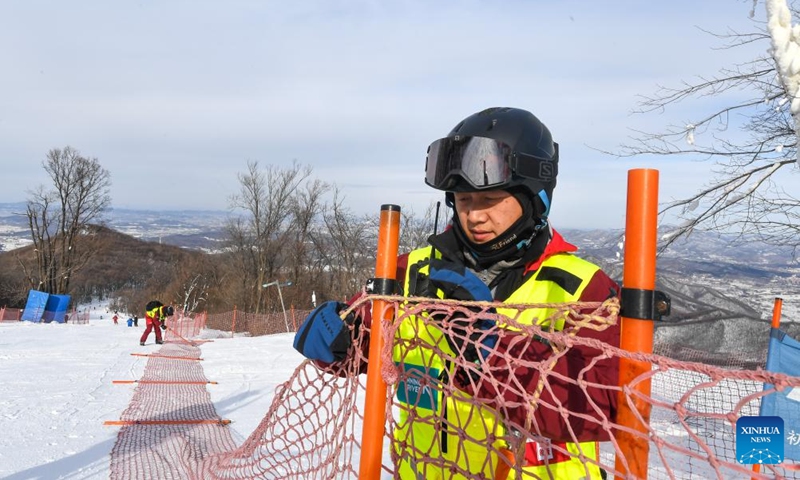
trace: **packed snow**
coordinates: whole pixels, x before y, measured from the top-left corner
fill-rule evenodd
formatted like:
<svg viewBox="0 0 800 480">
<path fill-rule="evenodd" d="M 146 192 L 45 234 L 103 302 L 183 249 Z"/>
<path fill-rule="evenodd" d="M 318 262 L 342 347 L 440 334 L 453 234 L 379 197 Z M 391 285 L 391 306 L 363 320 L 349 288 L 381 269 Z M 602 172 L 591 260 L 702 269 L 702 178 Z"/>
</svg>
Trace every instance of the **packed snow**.
<svg viewBox="0 0 800 480">
<path fill-rule="evenodd" d="M 90 307 L 90 324 L 39 324 L 28 322 L 0 322 L 0 424 L 4 433 L 0 436 L 0 478 L 5 480 L 54 479 L 109 479 L 110 455 L 120 427 L 104 426 L 105 420 L 119 420 L 121 413 L 127 408 L 136 387 L 132 384 L 112 384 L 113 380 L 135 380 L 141 377 L 148 358 L 130 354 L 155 352 L 158 348 L 151 333 L 146 346 L 139 346 L 139 339 L 145 327 L 141 320 L 138 327 L 128 327 L 124 314 L 116 326 L 104 304 Z M 220 337 L 202 345 L 203 368 L 207 379 L 218 382 L 207 386 L 218 415 L 232 421 L 230 427 L 235 440 L 240 443 L 254 430 L 269 408 L 275 387 L 286 381 L 304 358 L 292 348 L 292 334 L 231 338 L 230 333 L 206 330 L 202 336 L 206 338 Z"/>
</svg>

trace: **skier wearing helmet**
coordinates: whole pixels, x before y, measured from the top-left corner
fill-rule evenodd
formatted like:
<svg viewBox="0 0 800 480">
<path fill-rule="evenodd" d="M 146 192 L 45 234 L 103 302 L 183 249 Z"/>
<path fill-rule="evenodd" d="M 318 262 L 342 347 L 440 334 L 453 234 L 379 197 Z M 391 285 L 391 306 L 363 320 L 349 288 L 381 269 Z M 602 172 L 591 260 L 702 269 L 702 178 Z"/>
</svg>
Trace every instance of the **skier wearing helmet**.
<svg viewBox="0 0 800 480">
<path fill-rule="evenodd" d="M 597 349 L 575 344 L 551 366 L 547 361 L 556 350 L 546 340 L 510 330 L 499 331 L 493 320 L 479 319 L 467 326 L 454 316 L 440 330 L 420 327 L 419 320 L 406 315 L 396 330 L 393 352 L 394 361 L 404 373 L 421 372 L 444 385 L 451 381 L 461 393 L 402 383 L 397 387 L 398 416 L 393 445 L 400 479 L 493 478 L 498 462 L 497 451 L 515 446 L 517 462 L 508 478 L 604 479 L 605 473 L 599 467 L 599 441 L 609 440 L 609 432 L 603 428 L 603 419 L 613 420 L 617 409 L 616 390 L 592 385 L 618 385 L 618 360 Z M 552 228 L 549 218 L 558 169 L 558 147 L 546 126 L 530 112 L 515 108 L 489 108 L 461 120 L 446 137 L 434 141 L 427 150 L 425 183 L 445 193 L 446 204 L 453 209 L 452 227 L 427 239 L 430 245 L 413 251 L 399 260 L 403 295 L 541 305 L 521 312 L 516 321 L 561 331 L 566 319 L 549 319 L 556 310 L 546 304 L 604 301 L 619 295 L 619 287 L 599 267 L 573 254 L 577 249 Z M 294 347 L 323 367 L 353 359 L 352 339 L 371 319 L 362 314 L 362 322 L 342 321 L 338 314 L 345 305 L 327 301 L 312 312 L 298 331 Z M 619 346 L 619 328 L 615 321 L 601 329 L 579 329 L 577 335 L 596 339 L 613 346 Z M 550 367 L 549 387 L 539 391 L 541 369 L 530 367 L 535 363 Z M 588 387 L 561 380 L 579 375 Z M 521 446 L 516 431 L 522 427 L 529 433 Z M 480 371 L 491 372 L 492 381 L 482 381 Z M 565 420 L 559 405 L 571 413 Z M 538 405 L 529 404 L 535 391 Z M 476 368 L 463 368 L 464 360 Z"/>
</svg>

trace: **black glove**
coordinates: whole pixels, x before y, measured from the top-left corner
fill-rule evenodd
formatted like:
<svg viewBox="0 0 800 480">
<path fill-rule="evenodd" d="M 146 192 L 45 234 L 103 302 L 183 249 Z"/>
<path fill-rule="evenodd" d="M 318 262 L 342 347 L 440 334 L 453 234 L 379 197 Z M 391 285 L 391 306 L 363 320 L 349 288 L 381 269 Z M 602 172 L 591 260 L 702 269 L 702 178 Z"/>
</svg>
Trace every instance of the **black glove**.
<svg viewBox="0 0 800 480">
<path fill-rule="evenodd" d="M 347 306 L 343 303 L 332 301 L 327 301 L 315 308 L 306 318 L 298 330 L 293 343 L 294 348 L 307 358 L 332 363 L 343 360 L 352 344 L 352 336 L 349 325 L 355 325 L 356 334 L 359 325 L 355 316 L 352 312 L 345 320 L 341 319 L 339 312 Z"/>
<path fill-rule="evenodd" d="M 428 280 L 432 286 L 442 291 L 446 298 L 464 301 L 493 301 L 493 297 L 487 285 L 463 265 L 438 259 L 432 259 L 430 263 L 430 272 Z M 486 319 L 467 319 L 463 314 L 455 313 L 450 319 L 452 335 L 445 335 L 452 350 L 457 354 L 461 353 L 468 362 L 476 362 L 480 357 L 485 358 L 497 342 L 497 334 L 489 334 L 485 332 L 496 327 L 495 321 Z M 470 322 L 473 329 L 471 334 L 467 333 Z M 484 347 L 478 352 L 478 344 Z"/>
<path fill-rule="evenodd" d="M 160 324 L 160 328 L 163 330 L 166 330 L 167 328 L 167 327 L 164 320 L 161 320 Z"/>
</svg>

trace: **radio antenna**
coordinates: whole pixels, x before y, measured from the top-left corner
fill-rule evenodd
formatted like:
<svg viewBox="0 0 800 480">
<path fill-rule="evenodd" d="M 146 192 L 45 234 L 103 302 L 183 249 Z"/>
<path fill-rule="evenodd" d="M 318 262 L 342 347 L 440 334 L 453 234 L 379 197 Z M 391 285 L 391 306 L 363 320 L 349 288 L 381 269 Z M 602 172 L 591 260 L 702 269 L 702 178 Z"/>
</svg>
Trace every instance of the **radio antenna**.
<svg viewBox="0 0 800 480">
<path fill-rule="evenodd" d="M 441 201 L 437 201 L 436 206 L 435 214 L 433 231 L 433 235 L 436 235 L 438 231 L 438 224 L 440 209 Z M 430 258 L 431 259 L 435 258 L 435 249 L 433 245 L 431 245 L 431 249 Z"/>
<path fill-rule="evenodd" d="M 437 200 L 436 207 L 434 222 L 433 234 L 436 235 L 438 231 L 438 224 L 440 209 L 441 202 Z"/>
</svg>

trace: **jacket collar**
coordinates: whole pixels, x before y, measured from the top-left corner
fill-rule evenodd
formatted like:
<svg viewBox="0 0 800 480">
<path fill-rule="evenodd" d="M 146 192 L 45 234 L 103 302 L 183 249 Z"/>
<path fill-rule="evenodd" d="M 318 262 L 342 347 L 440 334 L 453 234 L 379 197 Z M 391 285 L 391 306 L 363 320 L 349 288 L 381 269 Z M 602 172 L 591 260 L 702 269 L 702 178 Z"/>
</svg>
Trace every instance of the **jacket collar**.
<svg viewBox="0 0 800 480">
<path fill-rule="evenodd" d="M 551 228 L 552 237 L 545 247 L 544 252 L 538 258 L 527 265 L 525 269 L 525 273 L 538 270 L 541 265 L 544 261 L 552 256 L 557 254 L 574 252 L 578 250 L 578 247 L 568 242 L 553 228 Z"/>
<path fill-rule="evenodd" d="M 526 265 L 525 273 L 537 270 L 545 260 L 554 255 L 564 253 L 569 253 L 577 251 L 578 247 L 566 241 L 557 230 L 551 227 L 550 231 L 551 237 L 545 246 L 543 253 Z M 437 235 L 432 235 L 429 239 L 429 243 L 442 253 L 445 258 L 458 259 L 463 263 L 464 259 L 461 250 L 458 246 L 458 242 L 453 231 L 448 227 L 445 231 Z"/>
</svg>

